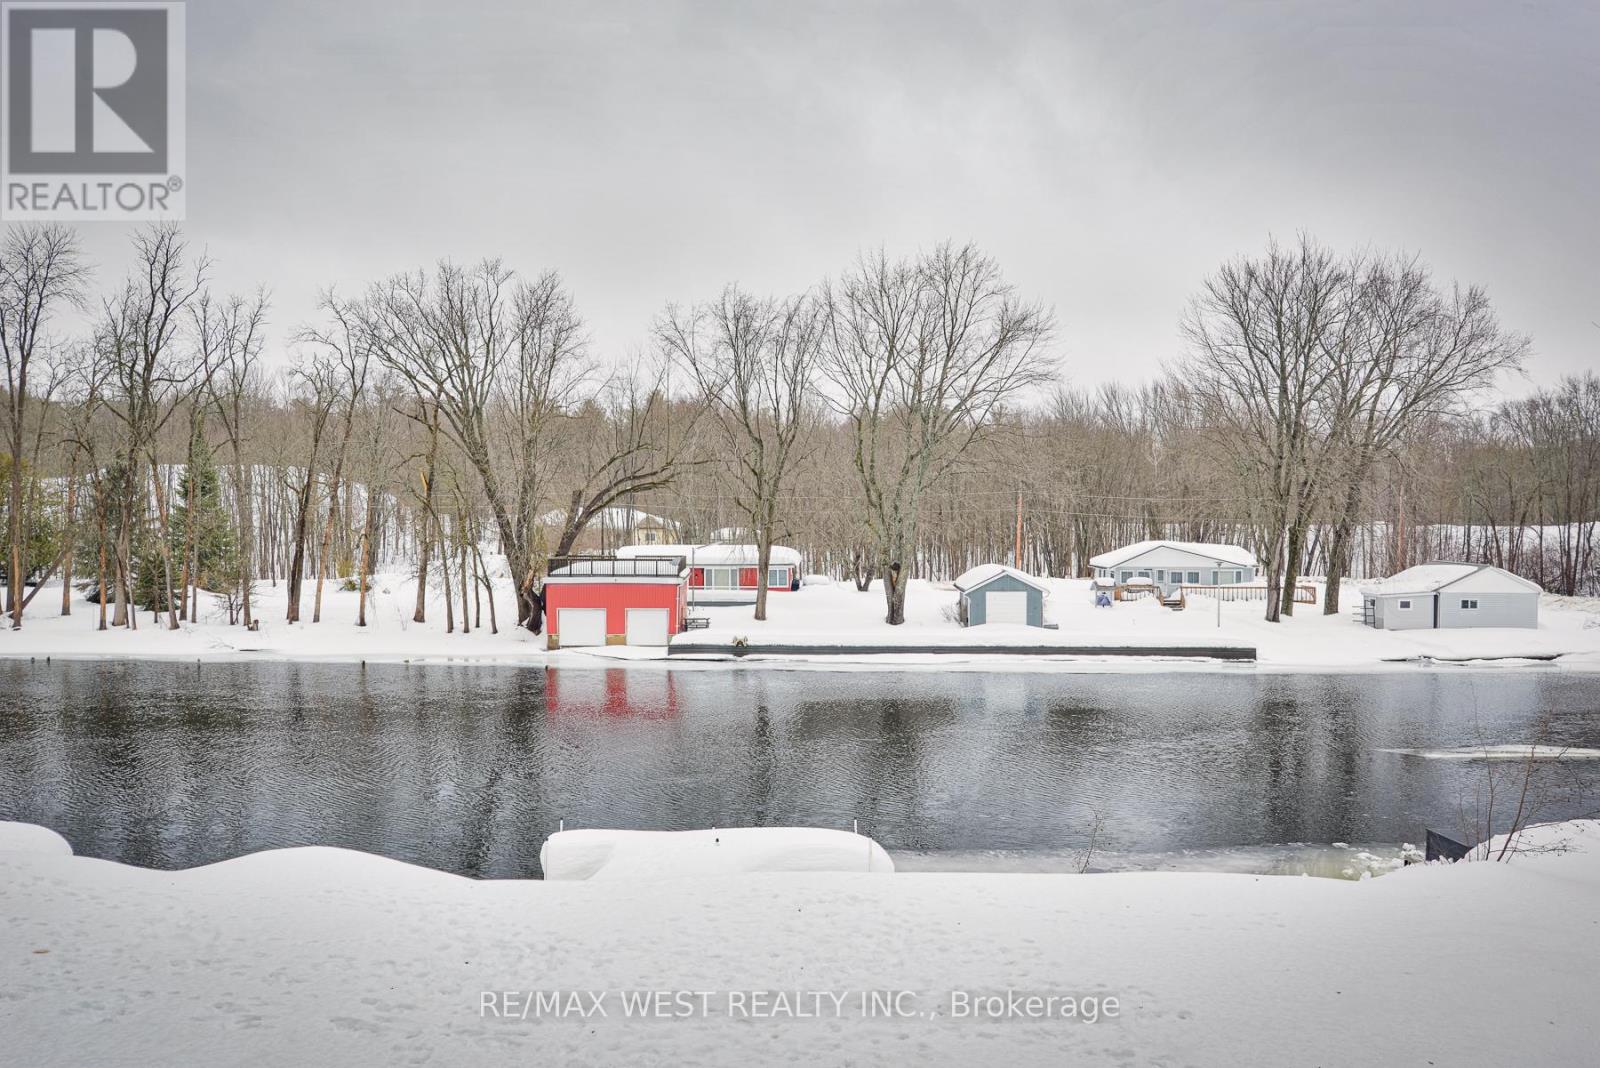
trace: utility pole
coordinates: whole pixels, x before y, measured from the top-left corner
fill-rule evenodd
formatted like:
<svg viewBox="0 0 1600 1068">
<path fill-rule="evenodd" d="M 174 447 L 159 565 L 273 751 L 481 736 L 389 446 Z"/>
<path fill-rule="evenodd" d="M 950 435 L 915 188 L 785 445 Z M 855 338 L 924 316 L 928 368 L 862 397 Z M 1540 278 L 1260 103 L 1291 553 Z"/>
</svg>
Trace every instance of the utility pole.
<svg viewBox="0 0 1600 1068">
<path fill-rule="evenodd" d="M 1223 561 L 1215 561 L 1217 570 L 1213 572 L 1214 583 L 1213 584 L 1214 598 L 1216 602 L 1216 625 L 1219 630 L 1221 625 L 1222 586 L 1220 573 L 1223 566 Z"/>
<path fill-rule="evenodd" d="M 1014 563 L 1018 570 L 1022 570 L 1022 520 L 1023 498 L 1022 492 L 1019 487 L 1017 499 L 1015 536 Z"/>
</svg>

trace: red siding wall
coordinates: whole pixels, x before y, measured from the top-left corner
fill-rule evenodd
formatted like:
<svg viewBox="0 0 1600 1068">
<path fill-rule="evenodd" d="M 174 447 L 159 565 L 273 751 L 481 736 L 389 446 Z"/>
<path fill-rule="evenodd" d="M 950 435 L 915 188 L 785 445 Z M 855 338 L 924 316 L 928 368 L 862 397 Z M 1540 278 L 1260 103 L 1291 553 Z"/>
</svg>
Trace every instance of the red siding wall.
<svg viewBox="0 0 1600 1068">
<path fill-rule="evenodd" d="M 738 590 L 755 590 L 758 583 L 758 567 L 741 567 L 738 574 Z M 791 565 L 771 565 L 775 568 L 782 568 L 785 576 L 785 582 L 769 587 L 774 591 L 790 591 L 794 570 Z M 702 566 L 690 569 L 689 586 L 694 589 L 705 589 L 705 570 Z"/>
<path fill-rule="evenodd" d="M 626 633 L 626 610 L 630 608 L 669 608 L 669 634 L 682 632 L 686 599 L 685 588 L 682 583 L 643 583 L 633 584 L 597 582 L 593 583 L 552 583 L 545 586 L 546 610 L 549 630 L 559 638 L 559 609 L 564 607 L 581 608 L 604 608 L 606 612 L 606 628 L 608 636 L 623 637 Z"/>
</svg>

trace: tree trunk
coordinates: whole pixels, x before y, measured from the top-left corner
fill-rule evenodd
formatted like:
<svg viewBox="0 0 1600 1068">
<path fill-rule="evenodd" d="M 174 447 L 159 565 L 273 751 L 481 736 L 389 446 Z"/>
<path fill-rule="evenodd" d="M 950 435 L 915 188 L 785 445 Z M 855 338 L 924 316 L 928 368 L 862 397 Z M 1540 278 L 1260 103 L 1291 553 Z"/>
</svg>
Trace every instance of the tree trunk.
<svg viewBox="0 0 1600 1068">
<path fill-rule="evenodd" d="M 329 555 L 338 508 L 338 498 L 340 490 L 340 471 L 336 465 L 330 486 L 328 511 L 321 538 L 314 595 L 313 614 L 313 623 L 320 622 L 320 611 Z"/>
<path fill-rule="evenodd" d="M 758 539 L 758 567 L 756 597 L 754 615 L 755 621 L 766 621 L 767 617 L 766 613 L 769 581 L 768 583 L 772 543 L 771 526 L 764 522 L 757 533 Z"/>
<path fill-rule="evenodd" d="M 239 461 L 236 451 L 236 467 L 239 471 L 236 481 L 236 493 L 239 499 L 240 521 L 239 569 L 238 580 L 240 585 L 243 625 L 248 629 L 252 623 L 251 589 L 255 573 L 253 565 L 254 549 L 254 526 L 251 471 Z"/>
<path fill-rule="evenodd" d="M 130 534 L 127 528 L 127 519 L 125 514 L 119 520 L 114 555 L 114 589 L 115 603 L 113 617 L 113 626 L 136 628 L 136 624 L 129 611 L 127 582 L 130 572 L 129 562 L 131 554 Z"/>
<path fill-rule="evenodd" d="M 371 505 L 369 496 L 368 511 L 369 517 L 362 534 L 360 557 L 358 568 L 358 613 L 357 626 L 366 627 L 366 611 L 368 588 L 368 565 L 371 530 Z"/>
<path fill-rule="evenodd" d="M 185 482 L 187 486 L 187 502 L 183 535 L 181 580 L 180 587 L 180 619 L 190 619 L 188 593 L 193 575 L 191 568 L 191 553 L 194 549 L 193 534 L 195 507 L 194 457 L 195 453 L 195 436 L 192 430 L 185 472 Z"/>
<path fill-rule="evenodd" d="M 65 558 L 63 568 L 63 582 L 61 616 L 71 615 L 71 597 L 76 537 L 76 514 L 78 491 L 77 458 L 75 453 L 67 477 L 66 519 L 64 531 L 64 544 Z"/>
<path fill-rule="evenodd" d="M 107 586 L 106 533 L 103 517 L 98 520 L 99 543 L 98 548 L 98 587 L 97 591 L 98 609 L 98 630 L 103 631 L 107 629 L 107 605 L 109 594 Z"/>
<path fill-rule="evenodd" d="M 22 624 L 23 542 L 22 503 L 22 471 L 21 428 L 20 423 L 13 432 L 14 440 L 11 458 L 8 515 L 9 560 L 7 582 L 7 609 L 12 619 L 12 629 L 20 629 Z M 12 402 L 20 407 L 20 400 Z"/>
<path fill-rule="evenodd" d="M 1341 510 L 1334 524 L 1329 549 L 1329 561 L 1323 615 L 1337 615 L 1340 610 L 1340 595 L 1342 582 L 1348 571 L 1350 547 L 1360 502 L 1361 483 L 1365 480 L 1365 469 L 1357 477 L 1353 478 L 1347 487 Z"/>
<path fill-rule="evenodd" d="M 442 523 L 442 518 L 437 519 L 440 550 L 439 559 L 441 570 L 441 585 L 446 616 L 447 634 L 454 632 L 453 591 L 451 585 L 449 567 L 450 554 L 448 543 Z"/>
<path fill-rule="evenodd" d="M 433 500 L 439 429 L 437 421 L 437 408 L 435 408 L 435 417 L 429 424 L 429 445 L 423 479 L 422 517 L 418 525 L 421 532 L 416 598 L 413 621 L 419 623 L 425 622 L 426 594 L 432 540 Z"/>
<path fill-rule="evenodd" d="M 174 603 L 173 572 L 171 557 L 170 532 L 165 492 L 162 486 L 159 471 L 152 456 L 152 484 L 156 499 L 159 530 L 159 547 L 162 559 L 166 601 L 169 618 L 168 630 L 179 630 L 177 607 Z"/>
<path fill-rule="evenodd" d="M 478 549 L 476 543 L 473 549 L 489 609 L 491 634 L 498 634 L 496 611 L 492 579 Z"/>
<path fill-rule="evenodd" d="M 1295 594 L 1299 576 L 1299 562 L 1303 551 L 1306 532 L 1306 522 L 1302 519 L 1291 526 L 1285 553 L 1283 588 L 1281 592 L 1281 615 L 1293 616 Z"/>
<path fill-rule="evenodd" d="M 457 521 L 457 528 L 461 535 L 460 562 L 461 629 L 463 634 L 468 634 L 471 630 L 468 599 L 469 587 L 469 556 L 466 541 L 467 531 L 458 514 Z"/>
<path fill-rule="evenodd" d="M 308 467 L 305 481 L 297 495 L 297 508 L 293 528 L 294 548 L 287 579 L 287 602 L 286 621 L 292 623 L 299 621 L 301 588 L 303 582 L 305 561 L 305 545 L 313 475 Z"/>
<path fill-rule="evenodd" d="M 905 588 L 908 576 L 904 574 L 900 562 L 893 560 L 887 560 L 883 569 L 883 583 L 886 602 L 886 614 L 885 621 L 890 625 L 900 625 L 904 623 Z"/>
</svg>

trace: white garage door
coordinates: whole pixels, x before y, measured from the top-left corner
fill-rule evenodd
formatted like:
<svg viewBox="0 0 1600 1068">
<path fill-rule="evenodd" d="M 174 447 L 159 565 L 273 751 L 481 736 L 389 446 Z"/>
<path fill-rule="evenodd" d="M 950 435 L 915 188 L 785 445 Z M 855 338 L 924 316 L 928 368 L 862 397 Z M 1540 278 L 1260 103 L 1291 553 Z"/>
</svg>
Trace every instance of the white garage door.
<svg viewBox="0 0 1600 1068">
<path fill-rule="evenodd" d="M 626 641 L 627 645 L 664 646 L 668 644 L 669 632 L 669 613 L 668 609 L 642 608 L 626 609 Z"/>
<path fill-rule="evenodd" d="M 561 648 L 606 645 L 606 609 L 588 608 L 560 608 L 558 620 L 558 635 Z"/>
<path fill-rule="evenodd" d="M 1003 592 L 998 591 L 987 594 L 985 623 L 1027 625 L 1027 593 L 1010 591 Z"/>
</svg>

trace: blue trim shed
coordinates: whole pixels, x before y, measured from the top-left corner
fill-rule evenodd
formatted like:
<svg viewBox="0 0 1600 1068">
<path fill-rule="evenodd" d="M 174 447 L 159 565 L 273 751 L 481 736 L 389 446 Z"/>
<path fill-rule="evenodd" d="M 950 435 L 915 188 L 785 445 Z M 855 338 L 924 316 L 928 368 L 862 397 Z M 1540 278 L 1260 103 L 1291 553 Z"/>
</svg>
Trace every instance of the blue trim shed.
<svg viewBox="0 0 1600 1068">
<path fill-rule="evenodd" d="M 1049 590 L 1037 579 L 1013 568 L 995 564 L 985 564 L 971 569 L 956 579 L 955 586 L 959 592 L 958 619 L 963 626 L 977 626 L 991 623 L 1044 627 L 1044 600 Z"/>
</svg>

